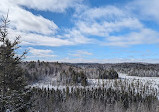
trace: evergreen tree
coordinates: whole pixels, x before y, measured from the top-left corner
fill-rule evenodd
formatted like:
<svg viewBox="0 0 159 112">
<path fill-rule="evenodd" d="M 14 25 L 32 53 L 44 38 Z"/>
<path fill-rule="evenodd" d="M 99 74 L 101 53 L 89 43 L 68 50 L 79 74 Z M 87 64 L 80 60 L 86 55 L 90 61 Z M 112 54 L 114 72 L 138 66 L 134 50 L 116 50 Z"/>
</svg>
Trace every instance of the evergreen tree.
<svg viewBox="0 0 159 112">
<path fill-rule="evenodd" d="M 0 110 L 1 112 L 5 112 L 6 110 L 23 112 L 26 111 L 26 110 L 29 105 L 30 96 L 30 92 L 29 89 L 26 89 L 26 80 L 24 76 L 25 73 L 24 73 L 22 69 L 19 65 L 24 57 L 26 53 L 25 51 L 21 56 L 18 56 L 18 54 L 16 54 L 16 50 L 20 47 L 19 44 L 19 42 L 20 36 L 16 37 L 17 38 L 13 41 L 10 40 L 8 36 L 7 26 L 9 25 L 8 14 L 7 17 L 2 19 L 2 24 L 0 27 Z"/>
</svg>

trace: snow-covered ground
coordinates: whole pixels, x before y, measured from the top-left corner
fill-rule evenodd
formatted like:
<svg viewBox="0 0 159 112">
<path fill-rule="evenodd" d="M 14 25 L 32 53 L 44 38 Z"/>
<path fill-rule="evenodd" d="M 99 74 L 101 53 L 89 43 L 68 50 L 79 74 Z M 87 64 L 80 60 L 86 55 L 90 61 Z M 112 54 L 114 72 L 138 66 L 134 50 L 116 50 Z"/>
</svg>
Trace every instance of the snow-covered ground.
<svg viewBox="0 0 159 112">
<path fill-rule="evenodd" d="M 147 85 L 153 88 L 158 90 L 159 92 L 159 77 L 143 77 L 133 76 L 129 76 L 126 74 L 119 73 L 119 78 L 123 79 L 127 79 L 128 80 L 131 82 L 141 81 L 144 85 Z"/>
<path fill-rule="evenodd" d="M 159 97 L 159 77 L 143 77 L 133 76 L 129 76 L 126 74 L 118 73 L 119 75 L 119 79 L 89 79 L 87 80 L 89 85 L 90 86 L 85 87 L 86 88 L 98 88 L 100 85 L 100 87 L 104 87 L 108 88 L 110 87 L 115 89 L 116 87 L 120 87 L 122 85 L 126 85 L 125 88 L 125 90 L 127 90 L 129 85 L 133 83 L 134 86 L 136 87 L 140 84 L 141 87 L 137 87 L 140 89 L 144 87 L 148 87 L 150 89 L 157 91 L 156 94 L 157 92 L 158 99 Z M 39 81 L 39 82 L 32 85 L 32 87 L 39 88 L 56 89 L 54 90 L 59 89 L 61 90 L 66 89 L 66 86 L 58 85 L 58 84 L 55 78 L 46 77 L 43 81 Z M 71 88 L 84 88 L 83 86 L 77 85 L 79 86 L 68 86 L 70 89 L 71 91 Z"/>
<path fill-rule="evenodd" d="M 105 80 L 99 79 L 88 79 L 88 81 L 90 84 L 95 86 L 96 85 L 100 85 L 104 83 L 104 84 L 110 82 L 115 82 L 116 80 L 119 81 L 119 80 L 123 81 L 127 81 L 129 83 L 133 83 L 131 82 L 135 83 L 138 82 L 142 82 L 142 83 L 150 86 L 154 88 L 159 89 L 159 77 L 143 77 L 133 76 L 129 76 L 126 74 L 118 73 L 119 75 L 119 79 L 103 79 Z"/>
<path fill-rule="evenodd" d="M 156 83 L 157 84 L 159 84 L 159 77 L 143 77 L 133 76 L 129 76 L 126 74 L 119 73 L 119 78 L 124 79 L 133 79 L 147 81 L 152 81 Z"/>
</svg>

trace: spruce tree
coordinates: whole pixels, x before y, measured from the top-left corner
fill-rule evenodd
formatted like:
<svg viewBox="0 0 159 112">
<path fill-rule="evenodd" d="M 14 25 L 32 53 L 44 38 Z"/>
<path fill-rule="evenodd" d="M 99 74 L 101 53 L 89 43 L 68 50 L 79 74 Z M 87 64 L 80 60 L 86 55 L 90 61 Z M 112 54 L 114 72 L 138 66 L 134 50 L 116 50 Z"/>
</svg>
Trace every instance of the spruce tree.
<svg viewBox="0 0 159 112">
<path fill-rule="evenodd" d="M 19 47 L 20 40 L 19 42 L 20 36 L 16 37 L 16 38 L 13 42 L 8 36 L 8 24 L 9 26 L 8 14 L 6 18 L 2 18 L 2 20 L 0 28 L 0 111 L 3 112 L 10 110 L 11 111 L 25 112 L 28 107 L 30 99 L 30 93 L 29 89 L 26 88 L 26 79 L 24 76 L 25 72 L 24 74 L 22 67 L 21 69 L 20 64 L 26 53 L 25 51 L 20 57 L 17 53 L 16 55 L 16 52 L 20 46 Z"/>
</svg>

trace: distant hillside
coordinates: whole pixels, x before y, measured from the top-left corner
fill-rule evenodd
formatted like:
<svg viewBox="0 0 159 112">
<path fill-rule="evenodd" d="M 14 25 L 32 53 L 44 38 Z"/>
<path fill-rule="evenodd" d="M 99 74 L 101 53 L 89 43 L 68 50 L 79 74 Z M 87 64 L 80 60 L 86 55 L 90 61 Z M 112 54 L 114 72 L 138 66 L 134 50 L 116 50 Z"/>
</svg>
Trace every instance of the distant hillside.
<svg viewBox="0 0 159 112">
<path fill-rule="evenodd" d="M 141 63 L 125 63 L 109 64 L 111 63 L 107 64 L 88 64 L 90 63 L 85 64 L 79 63 L 81 64 L 72 64 L 72 65 L 85 68 L 96 68 L 109 69 L 113 69 L 118 72 L 125 73 L 132 76 L 150 77 L 159 77 L 159 64 L 155 64 Z"/>
<path fill-rule="evenodd" d="M 80 73 L 78 72 L 83 72 L 84 76 L 85 74 L 87 78 L 94 79 L 95 77 L 95 79 L 103 77 L 109 77 L 107 76 L 103 76 L 111 74 L 109 78 L 116 78 L 115 74 L 114 76 L 112 75 L 116 73 L 114 72 L 109 73 L 111 72 L 109 71 L 114 71 L 122 73 L 125 73 L 132 76 L 151 77 L 159 77 L 159 64 L 133 63 L 127 63 L 107 64 L 89 63 L 67 63 L 49 62 L 42 62 L 38 61 L 38 62 L 33 61 L 29 62 L 23 62 L 21 66 L 24 68 L 26 74 L 25 74 L 29 81 L 30 82 L 34 82 L 42 79 L 46 77 L 46 76 L 55 77 L 60 77 L 62 73 L 64 74 L 70 75 L 71 73 L 69 70 L 71 67 L 75 72 Z"/>
</svg>

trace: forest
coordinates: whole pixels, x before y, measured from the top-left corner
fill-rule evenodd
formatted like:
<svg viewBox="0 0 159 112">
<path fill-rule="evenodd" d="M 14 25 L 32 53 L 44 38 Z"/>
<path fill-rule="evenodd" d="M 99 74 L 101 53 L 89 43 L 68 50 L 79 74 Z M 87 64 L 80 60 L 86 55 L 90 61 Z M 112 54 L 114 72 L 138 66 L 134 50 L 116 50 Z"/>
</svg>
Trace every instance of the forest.
<svg viewBox="0 0 159 112">
<path fill-rule="evenodd" d="M 40 82 L 44 83 L 47 82 L 44 77 L 54 78 L 57 80 L 53 81 L 48 81 L 54 88 L 45 86 L 41 87 L 35 86 L 31 86 L 33 93 L 32 99 L 36 99 L 33 104 L 34 106 L 29 110 L 32 111 L 51 112 L 55 111 L 66 112 L 90 112 L 94 111 L 99 112 L 158 112 L 158 103 L 159 105 L 158 94 L 159 94 L 158 89 L 154 88 L 148 84 L 152 82 L 143 82 L 139 80 L 134 81 L 130 82 L 129 80 L 121 80 L 118 73 L 123 73 L 127 74 L 131 76 L 136 76 L 135 73 L 138 73 L 138 77 L 148 77 L 142 74 L 150 73 L 147 75 L 151 77 L 158 77 L 157 70 L 157 64 L 135 63 L 106 64 L 92 64 L 88 63 L 78 64 L 65 63 L 53 62 L 46 62 L 34 61 L 30 62 L 22 62 L 23 69 L 26 71 L 26 78 L 27 76 L 29 81 L 28 83 L 32 84 Z M 94 86 L 89 82 L 89 78 L 90 79 L 100 80 L 100 83 Z"/>
</svg>

